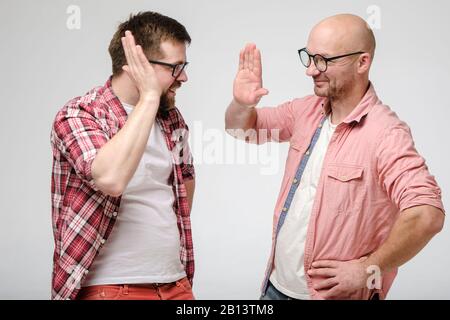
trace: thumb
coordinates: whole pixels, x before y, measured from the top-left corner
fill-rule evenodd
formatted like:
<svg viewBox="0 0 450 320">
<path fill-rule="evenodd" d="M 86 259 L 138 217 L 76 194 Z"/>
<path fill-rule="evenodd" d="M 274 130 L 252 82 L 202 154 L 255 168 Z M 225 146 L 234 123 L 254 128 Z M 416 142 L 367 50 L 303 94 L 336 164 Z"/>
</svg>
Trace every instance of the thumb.
<svg viewBox="0 0 450 320">
<path fill-rule="evenodd" d="M 264 88 L 259 88 L 261 89 L 258 89 L 255 93 L 256 96 L 260 98 L 263 96 L 268 95 L 269 91 L 268 90 Z"/>
<path fill-rule="evenodd" d="M 128 65 L 124 65 L 123 67 L 122 65 L 122 70 L 126 72 L 130 77 L 131 75 L 131 71 L 129 66 Z"/>
<path fill-rule="evenodd" d="M 129 66 L 128 65 L 124 65 L 123 67 L 122 65 L 122 69 L 126 74 L 132 81 L 135 81 L 135 79 Z"/>
</svg>

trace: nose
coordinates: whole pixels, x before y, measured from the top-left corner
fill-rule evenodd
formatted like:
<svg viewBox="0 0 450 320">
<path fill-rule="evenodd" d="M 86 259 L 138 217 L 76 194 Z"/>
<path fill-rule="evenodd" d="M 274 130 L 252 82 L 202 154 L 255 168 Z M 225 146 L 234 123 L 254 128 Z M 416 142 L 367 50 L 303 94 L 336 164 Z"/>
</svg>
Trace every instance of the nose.
<svg viewBox="0 0 450 320">
<path fill-rule="evenodd" d="M 317 76 L 321 73 L 320 72 L 316 67 L 315 63 L 312 60 L 310 65 L 306 70 L 306 75 L 312 77 Z"/>
<path fill-rule="evenodd" d="M 181 82 L 185 82 L 188 81 L 188 77 L 186 71 L 186 69 L 183 69 L 179 76 L 178 76 L 176 80 Z"/>
</svg>

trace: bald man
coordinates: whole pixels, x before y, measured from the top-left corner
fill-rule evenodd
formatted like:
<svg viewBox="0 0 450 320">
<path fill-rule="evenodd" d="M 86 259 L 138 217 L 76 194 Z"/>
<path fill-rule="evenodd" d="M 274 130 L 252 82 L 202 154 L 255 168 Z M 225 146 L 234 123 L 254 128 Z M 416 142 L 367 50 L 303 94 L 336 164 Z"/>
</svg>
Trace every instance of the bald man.
<svg viewBox="0 0 450 320">
<path fill-rule="evenodd" d="M 234 97 L 225 114 L 227 132 L 238 138 L 261 144 L 270 141 L 290 143 L 281 190 L 275 207 L 272 248 L 260 299 L 385 299 L 399 267 L 411 259 L 443 228 L 444 210 L 441 199 L 441 191 L 422 158 L 416 151 L 409 127 L 387 106 L 380 101 L 369 79 L 369 73 L 375 51 L 375 39 L 373 33 L 363 19 L 353 15 L 338 15 L 323 20 L 311 30 L 306 48 L 299 50 L 300 62 L 307 68 L 306 73 L 314 81 L 314 95 L 292 100 L 272 108 L 255 108 L 262 96 L 269 94 L 262 84 L 261 54 L 254 44 L 249 44 L 240 52 L 239 69 L 234 82 Z"/>
</svg>

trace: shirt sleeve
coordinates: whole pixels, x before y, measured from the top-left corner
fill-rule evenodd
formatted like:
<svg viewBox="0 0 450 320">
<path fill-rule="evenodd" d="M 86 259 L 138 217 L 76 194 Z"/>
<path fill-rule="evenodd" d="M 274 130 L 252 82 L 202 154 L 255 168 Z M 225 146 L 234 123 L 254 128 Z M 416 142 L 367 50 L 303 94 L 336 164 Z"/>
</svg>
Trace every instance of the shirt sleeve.
<svg viewBox="0 0 450 320">
<path fill-rule="evenodd" d="M 173 151 L 171 152 L 175 152 L 176 162 L 180 166 L 183 178 L 185 181 L 195 179 L 195 171 L 194 166 L 193 157 L 189 143 L 189 136 L 190 134 L 188 125 L 185 122 L 183 117 L 177 108 L 175 114 L 176 115 L 175 122 L 177 129 L 172 132 L 171 140 L 176 142 Z"/>
<path fill-rule="evenodd" d="M 430 205 L 439 208 L 444 212 L 441 196 L 441 191 L 435 179 L 430 173 L 423 157 L 420 156 L 415 148 L 412 136 L 410 130 L 406 124 L 399 124 L 388 129 L 380 137 L 376 152 L 377 158 L 377 169 L 381 185 L 387 194 L 390 200 L 396 205 L 400 212 L 415 206 L 426 205 Z"/>
<path fill-rule="evenodd" d="M 193 158 L 188 141 L 186 143 L 183 150 L 184 154 L 185 153 L 184 157 L 184 161 L 180 164 L 182 172 L 183 180 L 188 181 L 186 180 L 191 180 L 195 179 L 195 171 L 193 163 Z"/>
<path fill-rule="evenodd" d="M 100 148 L 107 143 L 109 138 L 107 133 L 103 129 L 101 125 L 97 122 L 94 116 L 83 110 L 70 114 L 66 112 L 57 116 L 52 128 L 51 139 L 55 147 L 60 151 L 62 156 L 66 159 L 79 177 L 88 185 L 97 192 L 98 190 L 92 177 L 91 166 Z"/>
<path fill-rule="evenodd" d="M 257 143 L 261 144 L 272 141 L 277 142 L 284 142 L 289 141 L 292 136 L 295 120 L 294 115 L 293 104 L 292 100 L 276 107 L 269 107 L 257 108 L 256 135 Z"/>
</svg>

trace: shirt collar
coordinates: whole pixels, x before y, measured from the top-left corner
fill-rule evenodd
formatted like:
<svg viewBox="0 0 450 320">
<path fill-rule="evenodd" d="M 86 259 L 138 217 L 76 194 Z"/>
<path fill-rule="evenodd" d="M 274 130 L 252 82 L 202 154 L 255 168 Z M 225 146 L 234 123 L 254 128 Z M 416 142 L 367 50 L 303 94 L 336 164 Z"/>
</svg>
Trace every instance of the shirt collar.
<svg viewBox="0 0 450 320">
<path fill-rule="evenodd" d="M 103 87 L 103 95 L 107 101 L 106 100 L 107 105 L 111 108 L 113 112 L 119 118 L 121 123 L 120 128 L 124 123 L 128 115 L 122 104 L 119 99 L 113 91 L 112 88 L 112 76 L 110 76 Z"/>
<path fill-rule="evenodd" d="M 353 122 L 360 123 L 361 119 L 366 116 L 375 104 L 380 103 L 379 99 L 372 83 L 369 83 L 369 87 L 365 94 L 361 100 L 358 104 L 352 111 L 344 120 L 343 122 L 349 124 Z M 327 98 L 322 103 L 322 111 L 327 117 L 331 112 L 331 107 Z"/>
<path fill-rule="evenodd" d="M 107 104 L 111 107 L 113 112 L 125 121 L 128 115 L 120 100 L 115 94 L 112 89 L 112 76 L 110 76 L 103 87 L 103 93 L 107 98 Z M 162 122 L 177 118 L 177 113 L 178 111 L 176 107 L 170 109 L 163 113 L 158 112 L 156 116 L 157 121 L 161 121 Z M 164 131 L 168 132 L 171 130 L 164 127 Z"/>
</svg>

